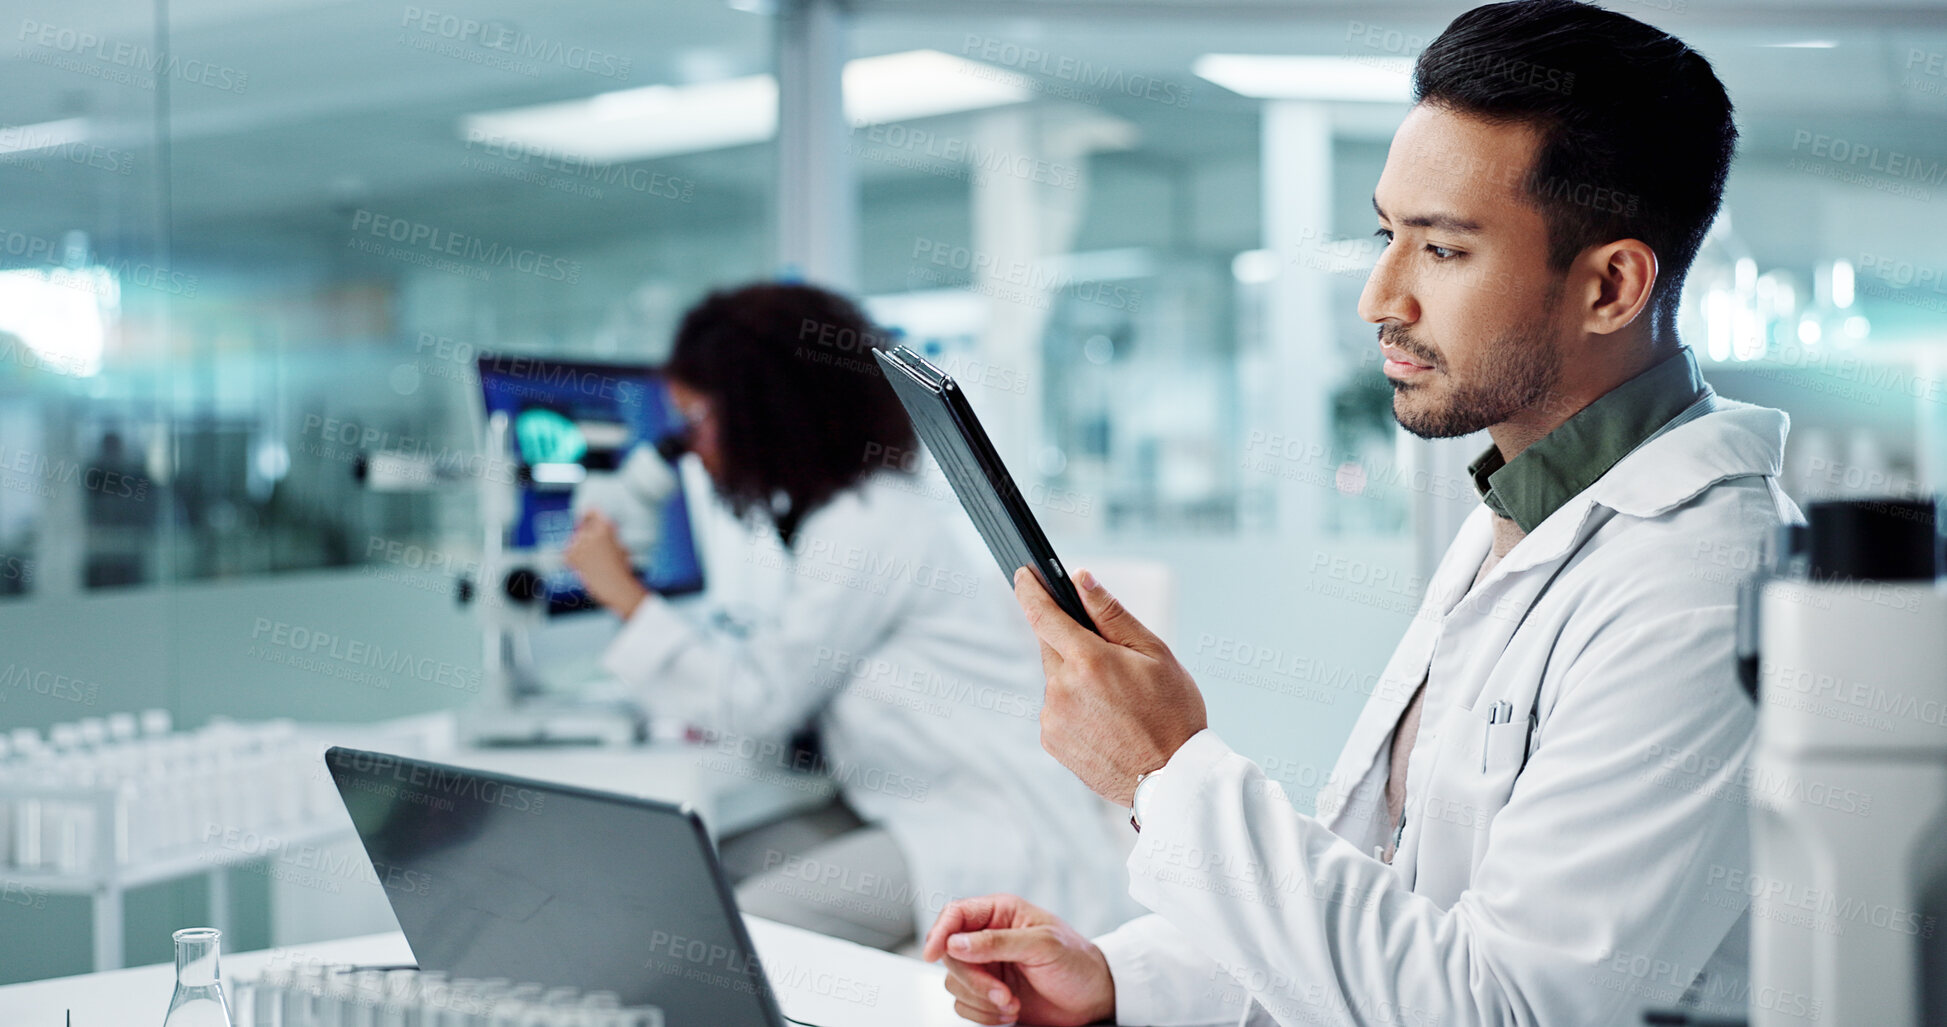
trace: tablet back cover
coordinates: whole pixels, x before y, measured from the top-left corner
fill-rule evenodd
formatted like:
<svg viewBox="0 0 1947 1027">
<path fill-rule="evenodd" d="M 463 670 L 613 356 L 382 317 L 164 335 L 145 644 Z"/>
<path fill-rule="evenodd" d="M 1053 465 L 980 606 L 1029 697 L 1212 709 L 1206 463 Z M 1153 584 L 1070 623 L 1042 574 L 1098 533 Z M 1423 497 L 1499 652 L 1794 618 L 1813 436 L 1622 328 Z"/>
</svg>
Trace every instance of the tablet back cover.
<svg viewBox="0 0 1947 1027">
<path fill-rule="evenodd" d="M 1061 608 L 1080 624 L 1095 630 L 1071 581 L 955 381 L 904 347 L 891 353 L 873 351 L 920 437 L 936 460 L 1010 584 L 1015 567 L 1029 566 Z"/>
</svg>

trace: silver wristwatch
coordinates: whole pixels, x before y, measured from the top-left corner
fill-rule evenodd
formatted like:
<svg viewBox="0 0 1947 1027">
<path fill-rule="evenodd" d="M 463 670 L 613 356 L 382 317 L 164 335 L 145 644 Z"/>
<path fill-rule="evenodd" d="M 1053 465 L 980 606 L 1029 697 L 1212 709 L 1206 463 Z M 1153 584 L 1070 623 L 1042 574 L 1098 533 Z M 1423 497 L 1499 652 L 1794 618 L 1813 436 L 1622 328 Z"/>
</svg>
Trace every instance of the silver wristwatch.
<svg viewBox="0 0 1947 1027">
<path fill-rule="evenodd" d="M 1161 768 L 1140 774 L 1139 774 L 1132 796 L 1132 814 L 1130 818 L 1131 826 L 1139 833 L 1141 829 L 1140 814 L 1142 796 L 1146 785 Z"/>
</svg>

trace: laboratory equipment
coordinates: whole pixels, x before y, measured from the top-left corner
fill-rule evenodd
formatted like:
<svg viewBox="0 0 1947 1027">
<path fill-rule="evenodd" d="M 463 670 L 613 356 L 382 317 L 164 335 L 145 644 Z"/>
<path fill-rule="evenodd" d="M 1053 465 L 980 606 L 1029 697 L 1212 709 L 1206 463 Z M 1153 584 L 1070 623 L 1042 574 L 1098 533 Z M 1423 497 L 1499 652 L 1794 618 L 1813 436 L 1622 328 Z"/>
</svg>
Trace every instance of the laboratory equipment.
<svg viewBox="0 0 1947 1027">
<path fill-rule="evenodd" d="M 223 988 L 220 972 L 220 932 L 212 928 L 188 928 L 174 932 L 176 984 L 162 1027 L 233 1027 L 230 1007 Z"/>
<path fill-rule="evenodd" d="M 1813 503 L 1805 526 L 1789 529 L 1769 574 L 1755 583 L 1755 637 L 1744 637 L 1746 680 L 1758 702 L 1757 742 L 1748 785 L 1754 852 L 1750 874 L 1718 868 L 1710 884 L 1748 897 L 1752 937 L 1749 1015 L 1757 1027 L 1812 1022 L 1900 1027 L 1947 1023 L 1947 762 L 1947 594 L 1941 586 L 1942 549 L 1934 500 L 1888 499 Z"/>
<path fill-rule="evenodd" d="M 479 979 L 406 968 L 372 969 L 294 959 L 270 963 L 258 976 L 245 982 L 238 1010 L 244 1016 L 238 1027 L 359 1027 L 365 1025 L 428 1027 L 502 1025 L 561 1027 L 665 1027 L 661 1009 L 649 1004 L 624 1005 L 616 993 L 513 982 L 505 978 Z"/>
<path fill-rule="evenodd" d="M 143 716 L 148 729 L 137 735 L 131 715 L 119 714 L 113 720 L 53 725 L 44 740 L 31 728 L 16 729 L 9 736 L 11 755 L 0 759 L 0 810 L 6 811 L 8 848 L 0 852 L 0 868 L 70 876 L 87 874 L 99 866 L 128 867 L 248 838 L 256 847 L 282 830 L 336 816 L 335 803 L 327 783 L 314 769 L 324 744 L 301 745 L 297 726 L 288 719 L 244 724 L 218 718 L 196 731 L 172 732 L 166 711 L 150 711 Z"/>
<path fill-rule="evenodd" d="M 478 361 L 486 429 L 480 483 L 484 535 L 479 572 L 459 583 L 461 600 L 473 604 L 483 620 L 485 684 L 481 703 L 467 712 L 461 731 L 472 741 L 496 744 L 583 742 L 628 743 L 641 739 L 645 730 L 634 708 L 548 692 L 534 660 L 534 636 L 555 619 L 601 610 L 560 557 L 582 513 L 598 509 L 613 520 L 645 587 L 667 596 L 700 592 L 703 580 L 684 493 L 670 462 L 680 453 L 688 430 L 657 374 L 649 368 L 486 355 Z"/>
<path fill-rule="evenodd" d="M 56 894 L 87 895 L 92 906 L 94 969 L 114 969 L 123 963 L 123 901 L 128 889 L 194 875 L 209 876 L 210 919 L 221 926 L 228 916 L 228 867 L 268 861 L 301 862 L 350 829 L 319 763 L 327 742 L 290 721 L 236 722 L 218 718 L 193 731 L 175 731 L 167 711 L 150 710 L 50 728 L 45 737 L 30 727 L 11 730 L 0 760 L 0 874 L 21 900 L 39 903 Z M 359 739 L 415 751 L 450 744 L 451 727 L 440 722 L 411 720 L 331 729 L 333 740 Z"/>
</svg>

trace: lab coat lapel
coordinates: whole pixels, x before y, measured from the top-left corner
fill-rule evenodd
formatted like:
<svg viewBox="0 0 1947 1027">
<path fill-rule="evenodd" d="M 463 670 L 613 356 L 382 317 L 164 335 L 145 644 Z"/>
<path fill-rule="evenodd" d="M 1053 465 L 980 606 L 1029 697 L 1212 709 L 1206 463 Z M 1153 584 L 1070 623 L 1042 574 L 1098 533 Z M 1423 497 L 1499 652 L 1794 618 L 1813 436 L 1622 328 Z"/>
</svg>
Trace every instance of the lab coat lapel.
<svg viewBox="0 0 1947 1027">
<path fill-rule="evenodd" d="M 1419 683 L 1425 678 L 1443 620 L 1468 589 L 1492 542 L 1491 515 L 1483 505 L 1470 514 L 1427 585 L 1420 607 L 1363 708 L 1325 786 L 1319 792 L 1315 803 L 1318 818 L 1330 829 L 1345 836 L 1361 804 L 1349 801 L 1373 766 L 1379 752 L 1393 732 Z"/>
<path fill-rule="evenodd" d="M 1541 677 L 1496 673 L 1516 634 L 1558 573 L 1610 515 L 1585 493 L 1559 509 L 1520 542 L 1444 619 L 1432 657 L 1415 758 L 1409 763 L 1407 788 L 1409 812 L 1392 865 L 1411 889 L 1448 901 L 1464 887 L 1472 865 L 1467 852 L 1442 853 L 1437 862 L 1438 873 L 1454 879 L 1418 881 L 1423 844 L 1446 849 L 1474 842 L 1473 830 L 1443 823 L 1429 827 L 1427 818 L 1410 815 L 1453 782 L 1470 782 L 1474 776 L 1455 762 L 1474 752 L 1463 733 L 1473 726 L 1475 715 L 1490 701 L 1508 701 L 1521 721 L 1535 705 Z M 1437 843 L 1428 838 L 1430 829 L 1441 838 Z"/>
<path fill-rule="evenodd" d="M 1442 711 L 1455 707 L 1472 708 L 1480 698 L 1492 670 L 1509 647 L 1511 639 L 1561 567 L 1607 517 L 1586 491 L 1551 514 L 1535 531 L 1522 539 L 1470 593 L 1452 607 L 1436 630 L 1436 639 L 1464 639 L 1465 644 L 1437 645 L 1430 662 L 1426 711 Z M 1434 718 L 1424 718 L 1423 727 Z"/>
</svg>

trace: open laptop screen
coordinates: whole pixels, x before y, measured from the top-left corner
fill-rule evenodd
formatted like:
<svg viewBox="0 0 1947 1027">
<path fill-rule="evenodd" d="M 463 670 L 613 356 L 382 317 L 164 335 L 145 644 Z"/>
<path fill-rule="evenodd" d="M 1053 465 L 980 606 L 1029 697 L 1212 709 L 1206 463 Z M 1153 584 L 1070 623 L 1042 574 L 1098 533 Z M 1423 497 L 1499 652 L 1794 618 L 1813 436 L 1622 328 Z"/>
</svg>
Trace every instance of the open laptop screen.
<svg viewBox="0 0 1947 1027">
<path fill-rule="evenodd" d="M 326 753 L 326 763 L 420 968 L 454 975 L 613 991 L 627 1004 L 655 1004 L 671 1026 L 785 1027 L 702 824 L 688 808 L 336 746 Z"/>
</svg>

